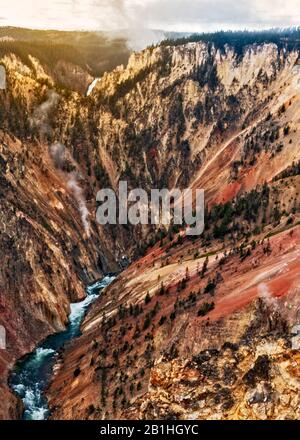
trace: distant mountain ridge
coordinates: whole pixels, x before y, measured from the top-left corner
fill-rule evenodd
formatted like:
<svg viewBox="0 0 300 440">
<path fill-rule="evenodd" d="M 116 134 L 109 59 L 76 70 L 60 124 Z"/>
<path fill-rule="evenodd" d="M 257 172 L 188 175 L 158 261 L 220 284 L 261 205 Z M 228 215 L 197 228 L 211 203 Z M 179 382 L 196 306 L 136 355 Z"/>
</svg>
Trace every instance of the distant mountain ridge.
<svg viewBox="0 0 300 440">
<path fill-rule="evenodd" d="M 128 35 L 126 30 L 120 30 L 116 32 L 90 31 L 70 31 L 42 30 L 12 27 L 0 27 L 0 58 L 11 53 L 16 54 L 27 66 L 32 67 L 30 56 L 37 58 L 40 64 L 53 75 L 56 82 L 62 86 L 85 93 L 88 85 L 94 77 L 101 77 L 105 72 L 110 71 L 121 64 L 126 65 L 132 50 L 128 43 Z M 156 42 L 168 38 L 184 37 L 189 34 L 158 31 L 154 31 Z M 77 74 L 71 74 L 75 70 Z"/>
</svg>

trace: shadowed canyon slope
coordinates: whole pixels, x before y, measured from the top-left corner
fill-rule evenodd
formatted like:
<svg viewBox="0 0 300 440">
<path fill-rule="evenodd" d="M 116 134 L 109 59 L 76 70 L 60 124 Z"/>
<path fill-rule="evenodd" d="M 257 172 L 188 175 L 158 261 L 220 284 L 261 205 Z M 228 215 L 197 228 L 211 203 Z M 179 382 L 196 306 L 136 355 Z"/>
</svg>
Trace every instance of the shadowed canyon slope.
<svg viewBox="0 0 300 440">
<path fill-rule="evenodd" d="M 64 328 L 70 302 L 84 297 L 84 284 L 105 272 L 116 270 L 123 255 L 135 260 L 103 293 L 90 310 L 82 326 L 82 335 L 62 352 L 47 394 L 53 418 L 295 418 L 298 403 L 299 373 L 298 339 L 295 327 L 299 320 L 299 177 L 300 79 L 299 52 L 271 43 L 245 46 L 242 53 L 228 46 L 222 48 L 201 41 L 177 45 L 159 45 L 131 55 L 128 64 L 103 75 L 88 97 L 61 86 L 35 57 L 29 67 L 15 54 L 7 54 L 1 59 L 7 73 L 7 89 L 1 92 L 1 215 L 1 287 L 1 319 L 8 331 L 9 350 L 0 356 L 4 390 L 7 371 L 14 361 L 49 333 Z M 207 207 L 205 232 L 201 237 L 186 237 L 184 229 L 112 226 L 100 227 L 95 223 L 97 189 L 108 186 L 116 189 L 120 180 L 127 180 L 129 187 L 158 188 L 188 187 L 205 189 Z M 69 182 L 75 176 L 88 211 L 89 233 L 84 226 L 82 212 Z M 20 413 L 13 398 L 1 410 L 4 417 L 16 417 Z M 63 163 L 57 163 L 53 148 L 58 142 L 64 154 Z M 58 97 L 44 119 L 43 104 L 51 101 L 52 92 Z"/>
</svg>

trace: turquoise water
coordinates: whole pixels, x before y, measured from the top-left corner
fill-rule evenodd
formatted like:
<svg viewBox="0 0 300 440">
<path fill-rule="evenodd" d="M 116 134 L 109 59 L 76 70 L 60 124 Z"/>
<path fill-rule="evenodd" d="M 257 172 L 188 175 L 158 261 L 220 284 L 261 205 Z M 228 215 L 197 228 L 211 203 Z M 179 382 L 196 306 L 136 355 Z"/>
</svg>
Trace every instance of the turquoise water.
<svg viewBox="0 0 300 440">
<path fill-rule="evenodd" d="M 18 361 L 10 377 L 10 386 L 14 391 L 22 400 L 25 408 L 23 418 L 27 420 L 45 420 L 49 415 L 49 409 L 43 393 L 50 382 L 52 376 L 52 372 L 59 350 L 63 347 L 65 343 L 80 335 L 80 325 L 89 307 L 97 298 L 103 288 L 110 284 L 113 280 L 115 276 L 108 276 L 88 287 L 86 299 L 78 303 L 71 304 L 71 312 L 69 316 L 69 323 L 66 330 L 50 336 L 41 343 L 37 347 L 34 351 Z"/>
</svg>

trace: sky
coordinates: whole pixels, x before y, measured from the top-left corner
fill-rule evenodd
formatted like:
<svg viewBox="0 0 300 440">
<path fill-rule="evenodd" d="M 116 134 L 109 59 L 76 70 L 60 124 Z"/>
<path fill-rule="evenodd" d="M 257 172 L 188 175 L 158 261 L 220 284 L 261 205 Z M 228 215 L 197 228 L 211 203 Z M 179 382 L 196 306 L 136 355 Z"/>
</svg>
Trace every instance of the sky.
<svg viewBox="0 0 300 440">
<path fill-rule="evenodd" d="M 211 31 L 219 29 L 234 29 L 284 27 L 300 25 L 300 0 L 0 0 L 0 26 L 16 26 L 42 29 L 87 30 L 96 30 L 115 31 L 126 28 L 135 30 L 146 29 L 159 29 L 169 31 L 202 32 Z"/>
</svg>

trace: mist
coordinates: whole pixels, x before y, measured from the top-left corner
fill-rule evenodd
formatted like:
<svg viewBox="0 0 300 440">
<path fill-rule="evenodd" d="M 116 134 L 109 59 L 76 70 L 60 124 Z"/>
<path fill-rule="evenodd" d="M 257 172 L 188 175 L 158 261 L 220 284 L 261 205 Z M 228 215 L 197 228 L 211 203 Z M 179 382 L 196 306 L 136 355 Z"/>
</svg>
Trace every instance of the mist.
<svg viewBox="0 0 300 440">
<path fill-rule="evenodd" d="M 61 142 L 56 142 L 49 146 L 49 153 L 55 167 L 63 172 L 62 174 L 68 188 L 71 193 L 76 201 L 81 218 L 82 223 L 86 234 L 89 239 L 90 236 L 90 231 L 89 212 L 84 195 L 84 191 L 80 185 L 80 174 L 78 170 L 78 166 L 76 162 L 71 155 L 69 151 Z M 71 168 L 72 168 L 72 171 L 66 171 Z"/>
<path fill-rule="evenodd" d="M 68 175 L 67 186 L 69 188 L 77 202 L 78 207 L 81 217 L 82 223 L 84 227 L 86 234 L 89 239 L 90 236 L 90 231 L 89 212 L 86 203 L 82 188 L 80 186 L 78 182 L 78 178 L 77 174 L 73 172 Z"/>
<path fill-rule="evenodd" d="M 59 101 L 59 95 L 55 91 L 51 90 L 47 94 L 48 96 L 46 101 L 45 101 L 39 106 L 35 109 L 31 121 L 32 125 L 36 127 L 41 135 L 46 135 L 51 133 L 51 126 L 49 121 L 51 112 L 54 110 Z"/>
<path fill-rule="evenodd" d="M 222 30 L 264 29 L 272 27 L 285 27 L 298 26 L 300 22 L 300 15 L 299 0 L 249 0 L 191 0 L 187 2 L 183 0 L 50 0 L 46 2 L 36 2 L 32 0 L 25 0 L 21 3 L 15 0 L 2 4 L 1 10 L 0 25 L 5 26 L 15 26 L 44 29 L 105 31 L 110 35 L 124 35 L 127 39 L 130 50 L 139 50 L 164 38 L 165 32 L 209 32 L 224 29 Z M 14 12 L 18 10 L 18 15 Z"/>
<path fill-rule="evenodd" d="M 268 307 L 274 312 L 278 310 L 278 303 L 277 301 L 272 295 L 267 285 L 268 284 L 262 283 L 260 285 L 259 283 L 258 290 L 259 298 L 261 298 Z"/>
</svg>

